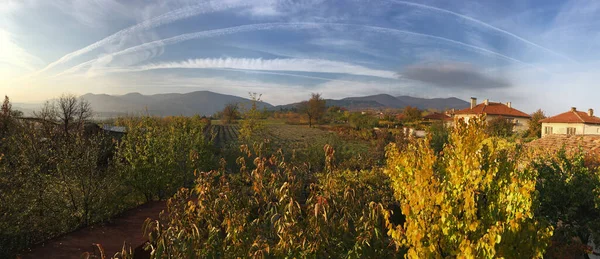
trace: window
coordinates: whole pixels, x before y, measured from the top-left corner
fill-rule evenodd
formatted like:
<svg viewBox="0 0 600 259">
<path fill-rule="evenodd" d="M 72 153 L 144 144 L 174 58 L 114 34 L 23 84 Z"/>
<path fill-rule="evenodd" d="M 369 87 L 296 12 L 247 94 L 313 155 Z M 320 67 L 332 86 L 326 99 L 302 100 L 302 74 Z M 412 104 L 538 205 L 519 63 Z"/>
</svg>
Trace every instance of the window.
<svg viewBox="0 0 600 259">
<path fill-rule="evenodd" d="M 575 135 L 576 133 L 576 128 L 572 127 L 567 127 L 567 134 L 570 135 Z"/>
<path fill-rule="evenodd" d="M 553 134 L 553 127 L 546 126 L 544 129 L 544 134 L 547 135 Z"/>
</svg>

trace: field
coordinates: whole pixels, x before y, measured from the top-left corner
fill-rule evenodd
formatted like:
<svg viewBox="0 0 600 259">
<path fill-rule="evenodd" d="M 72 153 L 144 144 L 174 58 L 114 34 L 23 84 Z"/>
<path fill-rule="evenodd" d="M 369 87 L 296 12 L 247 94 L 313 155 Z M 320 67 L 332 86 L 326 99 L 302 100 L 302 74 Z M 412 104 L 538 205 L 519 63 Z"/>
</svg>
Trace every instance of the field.
<svg viewBox="0 0 600 259">
<path fill-rule="evenodd" d="M 213 139 L 214 143 L 217 147 L 222 147 L 226 144 L 233 143 L 238 140 L 239 136 L 239 125 L 225 125 L 213 124 L 207 128 L 205 135 Z"/>
</svg>

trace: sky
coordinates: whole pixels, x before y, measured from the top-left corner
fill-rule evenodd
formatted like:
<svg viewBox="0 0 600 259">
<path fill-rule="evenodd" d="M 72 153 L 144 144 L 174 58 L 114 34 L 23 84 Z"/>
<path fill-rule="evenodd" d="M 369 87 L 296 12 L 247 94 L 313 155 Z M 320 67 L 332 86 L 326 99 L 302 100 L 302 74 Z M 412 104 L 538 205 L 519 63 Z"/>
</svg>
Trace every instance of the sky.
<svg viewBox="0 0 600 259">
<path fill-rule="evenodd" d="M 420 97 L 456 97 L 467 100 L 471 97 L 501 102 L 512 102 L 514 107 L 528 113 L 540 108 L 550 115 L 566 111 L 571 107 L 600 109 L 600 50 L 600 0 L 563 1 L 549 0 L 481 0 L 465 1 L 429 0 L 425 1 L 379 0 L 172 0 L 0 0 L 0 94 L 7 94 L 13 102 L 28 103 L 41 102 L 64 93 L 82 94 L 89 93 L 123 94 L 134 92 L 149 94 L 205 90 L 247 97 L 249 92 L 262 93 L 262 100 L 275 105 L 305 100 L 314 92 L 333 99 L 384 93 Z"/>
</svg>

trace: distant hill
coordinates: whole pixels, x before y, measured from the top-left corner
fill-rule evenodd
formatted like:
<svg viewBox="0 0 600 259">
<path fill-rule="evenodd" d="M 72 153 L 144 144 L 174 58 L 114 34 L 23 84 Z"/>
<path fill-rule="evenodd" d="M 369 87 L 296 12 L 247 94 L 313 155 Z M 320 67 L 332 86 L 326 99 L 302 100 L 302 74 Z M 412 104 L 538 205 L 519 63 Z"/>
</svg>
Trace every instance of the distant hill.
<svg viewBox="0 0 600 259">
<path fill-rule="evenodd" d="M 376 102 L 385 107 L 394 108 L 402 108 L 406 106 L 408 106 L 395 97 L 387 94 L 377 94 L 379 95 L 375 95 L 360 97 L 350 97 L 342 99 L 343 100 L 358 101 L 371 101 Z"/>
<path fill-rule="evenodd" d="M 130 114 L 138 114 L 147 112 L 152 115 L 163 116 L 179 115 L 188 116 L 197 115 L 195 114 L 209 116 L 221 110 L 229 103 L 236 103 L 246 105 L 250 103 L 249 99 L 236 96 L 221 94 L 208 91 L 198 91 L 183 94 L 173 93 L 167 94 L 145 95 L 138 93 L 131 93 L 123 95 L 87 94 L 80 96 L 91 104 L 93 110 L 101 117 L 109 117 Z M 267 103 L 262 102 L 259 106 L 260 110 L 264 107 L 268 109 L 274 107 Z"/>
<path fill-rule="evenodd" d="M 444 110 L 449 109 L 461 109 L 469 107 L 469 103 L 463 100 L 454 97 L 448 98 L 433 98 L 431 99 L 406 96 L 400 96 L 396 97 L 386 94 L 375 95 L 360 97 L 350 97 L 338 100 L 326 99 L 327 106 L 336 106 L 343 107 L 350 110 L 371 109 L 396 108 L 403 108 L 407 106 L 416 107 L 423 110 L 428 109 Z M 293 103 L 291 104 L 276 106 L 275 109 L 289 109 L 296 108 L 299 103 Z"/>
<path fill-rule="evenodd" d="M 42 104 L 20 103 L 13 103 L 12 105 L 12 109 L 14 110 L 18 110 L 22 112 L 23 112 L 24 116 L 32 116 L 34 111 L 37 111 L 41 109 L 43 105 Z"/>
<path fill-rule="evenodd" d="M 348 100 L 344 99 L 340 100 L 329 99 L 325 99 L 327 106 L 337 106 L 346 108 L 350 110 L 370 109 L 377 108 L 385 108 L 385 106 L 375 101 L 369 100 Z M 300 102 L 296 102 L 298 103 L 293 103 L 284 105 L 280 105 L 273 108 L 276 110 L 280 110 L 281 109 L 285 110 L 298 108 Z"/>
<path fill-rule="evenodd" d="M 197 91 L 188 93 L 175 93 L 148 95 L 137 93 L 129 93 L 124 95 L 86 94 L 81 97 L 90 103 L 97 117 L 103 118 L 120 116 L 145 114 L 147 109 L 149 114 L 160 116 L 182 115 L 186 116 L 199 115 L 212 115 L 221 110 L 229 103 L 237 103 L 243 105 L 250 105 L 250 99 L 235 96 L 216 93 L 208 91 Z M 421 109 L 435 109 L 439 110 L 468 108 L 469 102 L 456 98 L 434 98 L 430 99 L 405 96 L 396 97 L 386 94 L 357 97 L 350 97 L 337 100 L 333 99 L 326 99 L 327 106 L 337 106 L 352 110 L 395 108 L 403 108 L 407 106 L 412 106 Z M 43 104 L 33 104 L 15 103 L 13 107 L 23 111 L 29 116 L 33 110 L 39 110 Z M 263 101 L 258 107 L 275 110 L 296 108 L 299 103 L 286 104 L 275 107 Z"/>
</svg>

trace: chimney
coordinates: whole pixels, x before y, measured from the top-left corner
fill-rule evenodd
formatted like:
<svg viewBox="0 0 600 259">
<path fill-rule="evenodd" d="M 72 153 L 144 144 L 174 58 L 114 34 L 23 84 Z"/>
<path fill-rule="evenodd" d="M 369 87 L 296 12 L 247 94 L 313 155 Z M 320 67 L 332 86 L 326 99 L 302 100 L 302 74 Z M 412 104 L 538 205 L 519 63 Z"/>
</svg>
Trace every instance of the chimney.
<svg viewBox="0 0 600 259">
<path fill-rule="evenodd" d="M 511 102 L 507 102 L 507 104 L 505 104 L 509 107 L 507 108 L 512 108 L 512 103 Z"/>
<path fill-rule="evenodd" d="M 594 116 L 594 110 L 593 109 L 589 109 L 588 111 L 588 115 L 590 116 Z"/>
<path fill-rule="evenodd" d="M 576 111 L 576 107 L 571 107 L 571 111 L 574 112 Z"/>
<path fill-rule="evenodd" d="M 489 105 L 489 99 L 485 99 L 484 102 L 484 103 L 486 106 Z"/>
<path fill-rule="evenodd" d="M 473 97 L 471 97 L 471 99 L 470 108 L 473 109 L 477 104 L 477 98 Z"/>
</svg>

